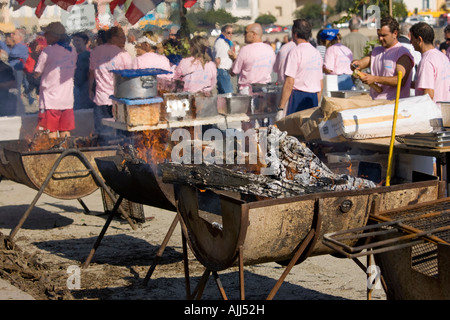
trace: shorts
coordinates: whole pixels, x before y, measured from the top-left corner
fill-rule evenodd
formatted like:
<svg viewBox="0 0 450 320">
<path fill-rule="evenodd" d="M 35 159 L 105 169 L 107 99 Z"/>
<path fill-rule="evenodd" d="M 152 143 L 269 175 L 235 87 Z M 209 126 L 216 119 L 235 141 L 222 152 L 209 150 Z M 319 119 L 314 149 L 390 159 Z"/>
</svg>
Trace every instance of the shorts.
<svg viewBox="0 0 450 320">
<path fill-rule="evenodd" d="M 56 110 L 50 109 L 47 110 L 41 109 L 39 113 L 38 120 L 38 126 L 40 130 L 47 130 L 51 132 L 64 131 L 69 131 L 75 129 L 75 122 L 73 109 Z"/>
</svg>

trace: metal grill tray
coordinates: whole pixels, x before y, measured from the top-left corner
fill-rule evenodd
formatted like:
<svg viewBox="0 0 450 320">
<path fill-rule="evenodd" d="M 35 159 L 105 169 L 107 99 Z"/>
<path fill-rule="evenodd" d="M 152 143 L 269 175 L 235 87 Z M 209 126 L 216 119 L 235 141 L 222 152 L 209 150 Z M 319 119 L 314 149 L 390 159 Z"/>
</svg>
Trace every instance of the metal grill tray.
<svg viewBox="0 0 450 320">
<path fill-rule="evenodd" d="M 439 132 L 421 133 L 417 133 L 412 135 L 400 136 L 396 137 L 396 141 L 412 146 L 418 146 L 435 148 L 442 147 L 446 147 L 450 146 L 450 131 L 437 131 Z"/>
<path fill-rule="evenodd" d="M 368 220 L 373 223 L 364 227 L 350 229 L 324 235 L 323 242 L 324 244 L 349 258 L 354 258 L 367 255 L 385 252 L 412 246 L 423 243 L 450 243 L 450 200 L 448 198 L 438 200 L 370 215 Z M 366 240 L 366 243 L 361 245 L 349 246 L 344 243 L 350 239 Z M 388 240 L 373 241 L 374 237 L 392 235 Z M 398 231 L 402 232 L 398 236 Z"/>
</svg>

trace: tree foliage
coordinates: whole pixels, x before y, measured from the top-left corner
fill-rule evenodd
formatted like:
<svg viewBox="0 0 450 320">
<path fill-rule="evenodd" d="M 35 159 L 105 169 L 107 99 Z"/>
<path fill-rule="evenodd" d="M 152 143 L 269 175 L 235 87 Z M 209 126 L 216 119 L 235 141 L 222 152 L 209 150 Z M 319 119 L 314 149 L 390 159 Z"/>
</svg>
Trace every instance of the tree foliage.
<svg viewBox="0 0 450 320">
<path fill-rule="evenodd" d="M 209 29 L 214 28 L 216 24 L 221 26 L 228 23 L 235 23 L 238 19 L 225 10 L 223 9 L 214 10 L 210 10 L 206 11 L 202 9 L 193 11 L 189 11 L 186 16 L 189 24 L 189 30 L 194 31 L 200 29 Z"/>
<path fill-rule="evenodd" d="M 296 19 L 303 18 L 309 20 L 313 26 L 314 27 L 318 27 L 322 26 L 323 18 L 323 13 L 321 5 L 316 3 L 309 3 L 311 2 L 304 4 L 303 8 L 294 12 L 294 16 Z M 334 14 L 334 9 L 329 6 L 328 5 L 325 14 L 328 16 Z"/>
<path fill-rule="evenodd" d="M 389 0 L 338 0 L 335 8 L 337 13 L 347 12 L 347 15 L 343 17 L 338 21 L 334 22 L 337 23 L 347 21 L 354 15 L 362 15 L 363 7 L 365 4 L 366 8 L 371 5 L 375 5 L 380 7 L 381 18 L 382 17 L 389 15 Z M 403 0 L 392 2 L 392 15 L 397 18 L 402 19 L 406 17 L 408 13 L 406 6 L 403 1 Z"/>
<path fill-rule="evenodd" d="M 272 24 L 276 22 L 276 17 L 269 13 L 267 14 L 263 14 L 256 18 L 255 22 L 260 24 L 263 25 L 267 25 Z"/>
</svg>

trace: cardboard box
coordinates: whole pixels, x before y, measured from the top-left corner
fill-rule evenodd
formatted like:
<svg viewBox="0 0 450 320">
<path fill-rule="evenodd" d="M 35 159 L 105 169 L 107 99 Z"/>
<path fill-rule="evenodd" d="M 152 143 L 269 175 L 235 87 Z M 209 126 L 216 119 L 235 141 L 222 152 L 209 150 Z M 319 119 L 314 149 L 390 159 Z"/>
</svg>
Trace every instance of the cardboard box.
<svg viewBox="0 0 450 320">
<path fill-rule="evenodd" d="M 321 122 L 319 128 L 322 141 L 342 141 L 342 138 L 347 139 L 364 139 L 384 137 L 389 137 L 392 133 L 395 103 L 392 100 L 389 104 L 353 109 L 349 109 L 338 111 L 326 121 Z M 440 109 L 431 99 L 428 95 L 407 98 L 400 99 L 398 105 L 395 135 L 401 135 L 432 132 L 437 119 L 442 119 L 442 115 Z"/>
</svg>

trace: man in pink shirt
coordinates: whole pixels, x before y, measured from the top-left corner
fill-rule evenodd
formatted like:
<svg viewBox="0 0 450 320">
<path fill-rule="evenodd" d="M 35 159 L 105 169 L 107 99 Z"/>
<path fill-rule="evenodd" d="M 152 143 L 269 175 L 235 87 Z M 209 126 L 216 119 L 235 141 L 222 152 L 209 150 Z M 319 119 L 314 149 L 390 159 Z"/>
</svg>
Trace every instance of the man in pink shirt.
<svg viewBox="0 0 450 320">
<path fill-rule="evenodd" d="M 278 108 L 282 111 L 288 102 L 287 115 L 306 109 L 318 106 L 320 99 L 321 92 L 323 88 L 323 60 L 318 50 L 313 47 L 309 42 L 311 35 L 312 26 L 306 19 L 298 19 L 294 21 L 292 31 L 292 37 L 297 46 L 290 51 L 287 59 L 285 69 L 285 80 L 282 91 L 282 94 Z"/>
<path fill-rule="evenodd" d="M 265 84 L 271 82 L 271 75 L 276 56 L 273 48 L 269 45 L 262 42 L 262 36 L 263 32 L 260 24 L 256 23 L 247 26 L 245 30 L 245 41 L 246 45 L 239 50 L 239 54 L 237 56 L 232 50 L 230 53 L 230 58 L 234 61 L 230 73 L 233 77 L 239 74 L 238 86 L 239 84 L 239 92 L 243 94 L 250 94 L 251 84 Z"/>
<path fill-rule="evenodd" d="M 360 78 L 364 84 L 378 84 L 382 89 L 381 94 L 371 88 L 370 94 L 373 99 L 380 99 L 395 100 L 398 79 L 397 75 L 400 70 L 403 74 L 400 94 L 400 98 L 410 97 L 410 90 L 412 75 L 411 71 L 414 66 L 414 59 L 409 50 L 400 44 L 397 38 L 399 33 L 399 24 L 393 17 L 386 17 L 381 20 L 380 27 L 377 31 L 378 37 L 381 45 L 373 49 L 371 55 L 352 62 L 352 67 L 361 70 L 370 67 L 371 74 L 362 73 Z"/>
<path fill-rule="evenodd" d="M 286 60 L 288 55 L 291 50 L 292 49 L 296 47 L 296 43 L 292 40 L 290 40 L 290 41 L 282 45 L 276 56 L 276 59 L 273 68 L 273 72 L 277 73 L 278 79 L 277 77 L 277 81 L 280 83 L 284 83 L 285 79 L 285 75 L 284 75 Z"/>
<path fill-rule="evenodd" d="M 446 56 L 440 51 L 434 47 L 434 31 L 431 26 L 423 22 L 419 22 L 410 28 L 411 42 L 415 50 L 420 52 L 423 55 L 418 67 L 415 84 L 415 94 L 418 95 L 428 94 L 432 100 L 436 102 L 443 101 L 450 101 L 450 62 Z"/>
<path fill-rule="evenodd" d="M 65 27 L 59 22 L 54 22 L 41 29 L 46 33 L 44 35 L 47 41 L 48 45 L 41 53 L 35 68 L 34 75 L 36 79 L 41 77 L 40 84 L 39 109 L 38 126 L 43 130 L 49 130 L 49 138 L 54 138 L 59 137 L 70 136 L 70 131 L 75 129 L 75 125 L 73 109 L 74 98 L 73 91 L 74 84 L 73 83 L 77 57 L 77 53 L 70 45 L 70 39 L 67 37 Z"/>
<path fill-rule="evenodd" d="M 131 69 L 132 63 L 132 58 L 124 48 L 126 40 L 125 32 L 119 27 L 113 27 L 106 32 L 106 43 L 98 46 L 93 49 L 90 56 L 90 65 L 89 82 L 90 94 L 95 96 L 93 97 L 94 107 L 94 124 L 96 133 L 100 135 L 106 135 L 111 134 L 112 129 L 103 125 L 102 118 L 112 118 L 112 101 L 109 97 L 114 94 L 114 75 L 111 70 Z M 94 87 L 95 82 L 95 92 L 93 91 Z"/>
</svg>

